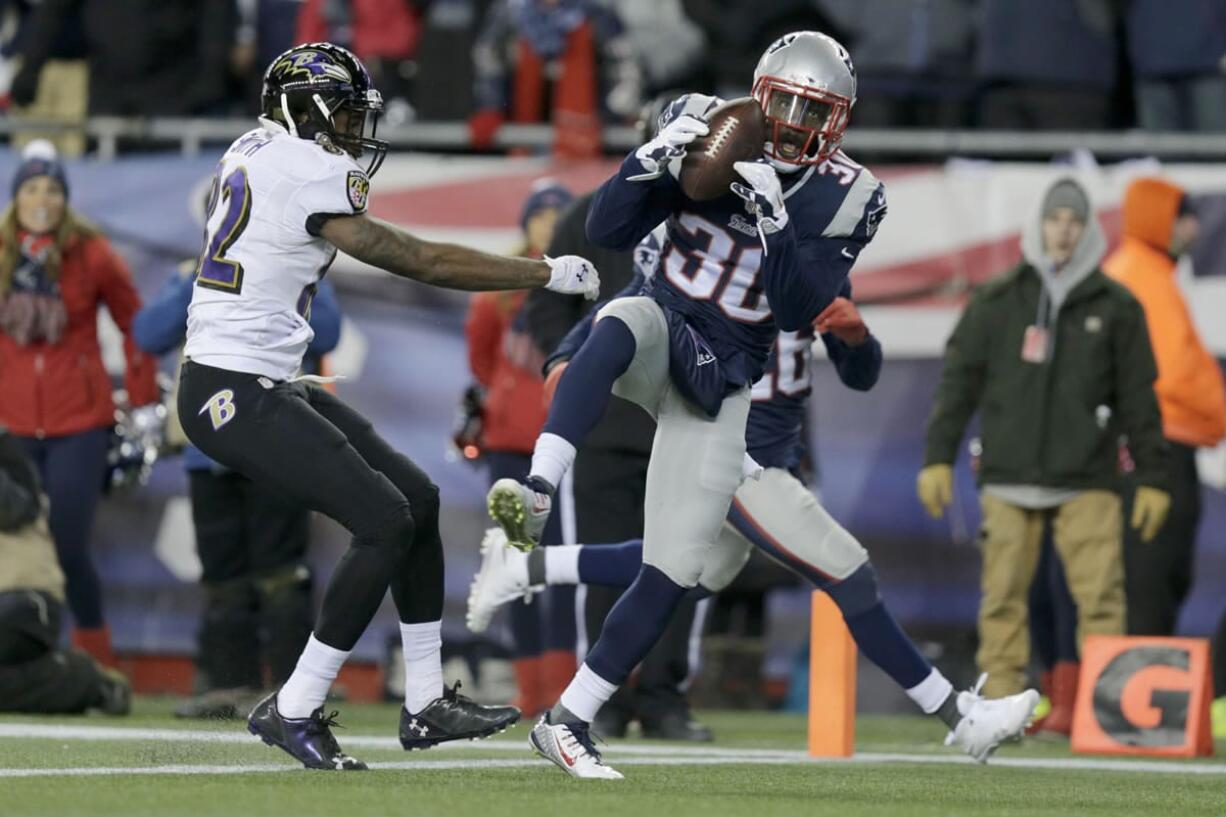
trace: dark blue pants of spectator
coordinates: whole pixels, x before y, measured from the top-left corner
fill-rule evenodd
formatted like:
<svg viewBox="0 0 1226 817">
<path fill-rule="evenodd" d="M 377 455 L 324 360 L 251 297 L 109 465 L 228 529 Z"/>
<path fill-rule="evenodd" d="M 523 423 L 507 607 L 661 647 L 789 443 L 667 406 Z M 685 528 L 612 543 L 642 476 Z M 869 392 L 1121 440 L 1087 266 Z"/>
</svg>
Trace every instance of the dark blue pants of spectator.
<svg viewBox="0 0 1226 817">
<path fill-rule="evenodd" d="M 1066 580 L 1062 563 L 1054 548 L 1051 538 L 1050 523 L 1047 524 L 1038 565 L 1029 595 L 1030 624 L 1032 651 L 1041 671 L 1051 670 L 1058 662 L 1079 662 L 1079 654 L 1076 636 L 1077 624 L 1077 610 Z"/>
<path fill-rule="evenodd" d="M 65 577 L 67 602 L 77 628 L 88 629 L 102 627 L 104 623 L 101 584 L 90 553 L 90 539 L 96 508 L 103 489 L 110 429 L 102 428 L 60 437 L 40 439 L 27 437 L 20 438 L 26 452 L 38 469 L 44 490 L 50 501 L 50 528 Z"/>
</svg>

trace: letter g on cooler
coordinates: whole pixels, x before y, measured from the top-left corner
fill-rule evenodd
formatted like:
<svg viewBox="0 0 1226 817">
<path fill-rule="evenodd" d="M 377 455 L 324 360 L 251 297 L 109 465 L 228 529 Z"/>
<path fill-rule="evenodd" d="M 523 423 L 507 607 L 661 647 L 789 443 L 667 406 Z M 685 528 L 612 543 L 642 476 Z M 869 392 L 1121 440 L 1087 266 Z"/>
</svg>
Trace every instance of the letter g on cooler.
<svg viewBox="0 0 1226 817">
<path fill-rule="evenodd" d="M 198 415 L 208 413 L 213 429 L 218 430 L 233 419 L 236 415 L 237 409 L 234 403 L 234 392 L 230 389 L 224 389 L 213 394 L 199 411 Z"/>
<path fill-rule="evenodd" d="M 1084 645 L 1081 675 L 1070 746 L 1076 752 L 1190 757 L 1213 754 L 1209 717 L 1209 704 L 1213 695 L 1209 664 L 1209 644 L 1204 639 L 1090 636 Z"/>
</svg>

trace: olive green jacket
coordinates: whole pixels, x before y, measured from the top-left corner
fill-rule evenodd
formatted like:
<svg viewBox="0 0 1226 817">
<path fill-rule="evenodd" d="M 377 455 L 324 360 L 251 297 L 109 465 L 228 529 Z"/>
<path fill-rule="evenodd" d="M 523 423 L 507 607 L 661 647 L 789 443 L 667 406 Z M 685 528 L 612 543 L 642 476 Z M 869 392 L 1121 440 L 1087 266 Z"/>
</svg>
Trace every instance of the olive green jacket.
<svg viewBox="0 0 1226 817">
<path fill-rule="evenodd" d="M 941 380 L 928 425 L 925 464 L 953 463 L 966 426 L 977 409 L 981 413 L 983 450 L 978 476 L 981 484 L 1018 484 L 1071 489 L 1118 489 L 1118 441 L 1125 434 L 1139 483 L 1159 487 L 1164 484 L 1165 442 L 1153 386 L 1157 374 L 1142 308 L 1131 294 L 1095 267 L 1071 289 L 1050 321 L 1047 359 L 1037 363 L 1022 360 L 1023 339 L 1028 327 L 1036 323 L 1042 286 L 1038 271 L 1025 261 L 975 292 L 948 342 Z"/>
</svg>

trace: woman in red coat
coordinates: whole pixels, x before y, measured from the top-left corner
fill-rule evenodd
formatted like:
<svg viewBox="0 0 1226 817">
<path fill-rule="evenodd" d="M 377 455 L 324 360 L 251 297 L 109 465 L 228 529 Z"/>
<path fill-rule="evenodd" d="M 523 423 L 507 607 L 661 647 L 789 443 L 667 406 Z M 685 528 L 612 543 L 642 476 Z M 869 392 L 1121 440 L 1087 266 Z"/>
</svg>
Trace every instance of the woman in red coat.
<svg viewBox="0 0 1226 817">
<path fill-rule="evenodd" d="M 115 421 L 110 379 L 104 368 L 97 337 L 96 319 L 98 307 L 104 305 L 125 336 L 126 386 L 133 407 L 156 401 L 155 361 L 138 350 L 130 336 L 131 321 L 141 302 L 128 270 L 96 228 L 84 221 L 67 205 L 68 185 L 64 169 L 47 141 L 28 145 L 12 185 L 13 202 L 0 216 L 0 423 L 19 439 L 39 469 L 50 504 L 50 525 L 67 583 L 66 596 L 76 625 L 73 642 L 105 663 L 114 663 L 103 613 L 100 583 L 88 547 L 94 514 L 104 483 L 109 433 Z"/>
</svg>

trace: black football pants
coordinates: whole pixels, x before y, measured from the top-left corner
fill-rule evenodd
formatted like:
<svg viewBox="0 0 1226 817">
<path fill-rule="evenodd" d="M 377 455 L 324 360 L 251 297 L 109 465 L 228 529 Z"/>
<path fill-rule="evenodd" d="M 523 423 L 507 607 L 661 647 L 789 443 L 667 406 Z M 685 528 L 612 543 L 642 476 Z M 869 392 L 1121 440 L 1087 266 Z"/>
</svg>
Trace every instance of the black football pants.
<svg viewBox="0 0 1226 817">
<path fill-rule="evenodd" d="M 335 649 L 351 650 L 373 617 L 389 586 L 402 623 L 420 623 L 441 620 L 443 601 L 443 553 L 439 533 L 439 491 L 422 470 L 387 444 L 364 417 L 324 390 L 301 382 L 286 382 L 202 365 L 188 360 L 183 367 L 178 403 L 180 419 L 188 438 L 209 457 L 297 503 L 330 516 L 353 534 L 353 544 L 338 563 L 325 592 L 314 636 Z"/>
</svg>

